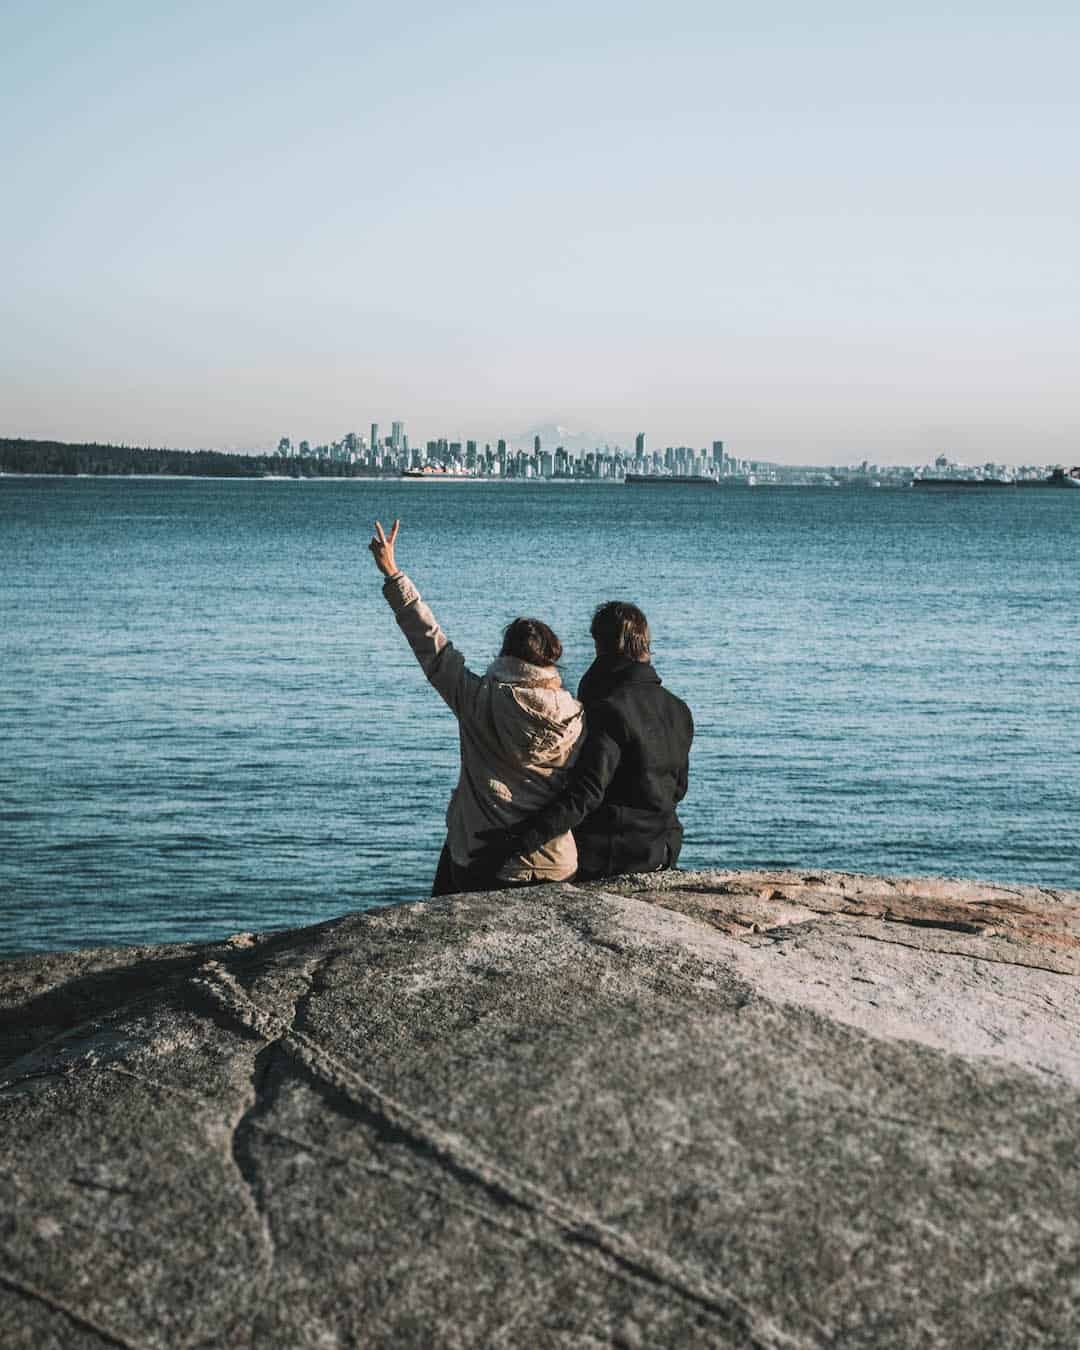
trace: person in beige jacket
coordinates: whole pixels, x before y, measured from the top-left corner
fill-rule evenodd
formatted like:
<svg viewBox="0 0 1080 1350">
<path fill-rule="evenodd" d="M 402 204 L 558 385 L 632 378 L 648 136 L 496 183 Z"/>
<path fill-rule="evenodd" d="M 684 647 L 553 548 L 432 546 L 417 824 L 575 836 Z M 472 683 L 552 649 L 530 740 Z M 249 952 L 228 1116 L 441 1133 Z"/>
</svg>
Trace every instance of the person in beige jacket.
<svg viewBox="0 0 1080 1350">
<path fill-rule="evenodd" d="M 542 809 L 562 791 L 583 739 L 584 716 L 581 704 L 563 686 L 556 666 L 563 649 L 553 630 L 536 619 L 518 618 L 505 629 L 501 653 L 481 676 L 468 669 L 463 656 L 447 638 L 411 580 L 398 567 L 393 553 L 401 522 L 395 521 L 388 537 L 378 521 L 369 548 L 385 581 L 382 590 L 423 672 L 458 720 L 461 761 L 459 780 L 447 806 L 447 836 L 433 886 L 432 895 L 570 879 L 577 871 L 577 851 L 569 830 L 528 853 L 491 863 L 490 848 L 479 835 L 494 828 L 508 829 Z"/>
</svg>

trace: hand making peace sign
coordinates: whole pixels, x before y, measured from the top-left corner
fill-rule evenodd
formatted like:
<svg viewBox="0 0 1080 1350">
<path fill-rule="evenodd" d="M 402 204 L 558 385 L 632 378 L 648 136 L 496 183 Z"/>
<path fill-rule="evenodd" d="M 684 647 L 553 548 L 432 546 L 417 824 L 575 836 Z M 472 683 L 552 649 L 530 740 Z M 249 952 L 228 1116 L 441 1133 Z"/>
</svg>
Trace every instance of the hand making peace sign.
<svg viewBox="0 0 1080 1350">
<path fill-rule="evenodd" d="M 394 545 L 399 532 L 400 521 L 395 518 L 388 538 L 380 522 L 375 521 L 375 535 L 369 543 L 369 549 L 373 555 L 376 565 L 382 574 L 387 577 L 395 576 L 400 570 L 395 563 Z"/>
</svg>

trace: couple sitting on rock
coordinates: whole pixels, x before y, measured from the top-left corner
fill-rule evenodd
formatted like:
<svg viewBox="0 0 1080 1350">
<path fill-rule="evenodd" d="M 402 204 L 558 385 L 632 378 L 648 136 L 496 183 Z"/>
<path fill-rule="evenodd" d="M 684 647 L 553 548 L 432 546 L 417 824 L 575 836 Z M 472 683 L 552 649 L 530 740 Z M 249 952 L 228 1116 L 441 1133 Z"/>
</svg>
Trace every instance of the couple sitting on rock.
<svg viewBox="0 0 1080 1350">
<path fill-rule="evenodd" d="M 400 522 L 395 521 L 388 537 L 378 521 L 369 547 L 385 580 L 383 592 L 424 673 L 459 721 L 461 761 L 460 777 L 447 809 L 447 835 L 431 893 L 440 895 L 674 867 L 679 855 L 683 832 L 674 807 L 685 796 L 693 722 L 687 705 L 664 689 L 650 662 L 650 633 L 645 616 L 635 605 L 617 601 L 600 606 L 590 626 L 597 656 L 580 683 L 577 700 L 563 687 L 557 668 L 563 645 L 546 623 L 518 617 L 505 630 L 500 654 L 482 676 L 469 670 L 408 577 L 397 568 L 394 552 Z"/>
</svg>

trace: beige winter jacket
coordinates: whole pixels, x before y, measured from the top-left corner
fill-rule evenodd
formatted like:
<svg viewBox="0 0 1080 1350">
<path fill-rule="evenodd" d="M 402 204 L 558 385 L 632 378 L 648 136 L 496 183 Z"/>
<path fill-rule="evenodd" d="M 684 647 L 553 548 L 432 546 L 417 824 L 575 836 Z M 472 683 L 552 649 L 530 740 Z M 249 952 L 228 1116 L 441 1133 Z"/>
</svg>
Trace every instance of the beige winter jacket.
<svg viewBox="0 0 1080 1350">
<path fill-rule="evenodd" d="M 566 772 L 576 758 L 584 732 L 584 715 L 580 703 L 562 686 L 557 670 L 506 657 L 497 658 L 482 677 L 467 669 L 462 654 L 450 643 L 409 577 L 401 574 L 386 581 L 382 590 L 425 675 L 456 716 L 459 724 L 461 766 L 459 780 L 447 807 L 447 846 L 456 865 L 469 866 L 483 850 L 476 837 L 481 830 L 513 825 L 547 805 L 565 786 Z M 497 874 L 504 880 L 563 880 L 576 872 L 577 854 L 572 834 L 564 833 L 531 854 L 510 859 Z"/>
</svg>

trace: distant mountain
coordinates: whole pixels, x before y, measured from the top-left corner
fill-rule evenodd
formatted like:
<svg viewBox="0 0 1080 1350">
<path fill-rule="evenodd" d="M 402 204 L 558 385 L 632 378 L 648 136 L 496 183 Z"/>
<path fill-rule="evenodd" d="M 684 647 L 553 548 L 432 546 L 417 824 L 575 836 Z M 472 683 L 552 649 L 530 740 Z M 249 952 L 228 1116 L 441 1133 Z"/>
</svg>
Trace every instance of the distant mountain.
<svg viewBox="0 0 1080 1350">
<path fill-rule="evenodd" d="M 513 436 L 513 445 L 520 448 L 531 448 L 534 438 L 539 435 L 543 450 L 553 451 L 559 446 L 578 452 L 587 452 L 607 445 L 613 449 L 618 445 L 624 448 L 633 444 L 633 436 L 599 433 L 586 429 L 574 429 L 554 423 L 547 423 L 534 426 Z"/>
</svg>

